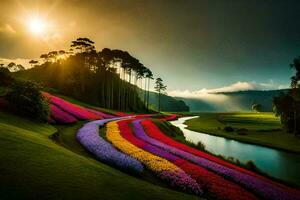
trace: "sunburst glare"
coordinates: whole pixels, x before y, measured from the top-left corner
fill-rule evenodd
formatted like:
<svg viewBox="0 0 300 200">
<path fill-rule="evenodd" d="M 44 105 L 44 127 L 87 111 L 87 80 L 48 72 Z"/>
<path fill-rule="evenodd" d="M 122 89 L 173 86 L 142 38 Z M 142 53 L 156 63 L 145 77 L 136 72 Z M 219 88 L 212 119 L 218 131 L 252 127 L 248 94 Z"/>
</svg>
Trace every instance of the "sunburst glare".
<svg viewBox="0 0 300 200">
<path fill-rule="evenodd" d="M 39 18 L 33 18 L 29 20 L 27 25 L 28 27 L 28 29 L 32 34 L 37 35 L 43 35 L 41 34 L 45 33 L 46 28 L 46 24 L 45 21 Z"/>
</svg>

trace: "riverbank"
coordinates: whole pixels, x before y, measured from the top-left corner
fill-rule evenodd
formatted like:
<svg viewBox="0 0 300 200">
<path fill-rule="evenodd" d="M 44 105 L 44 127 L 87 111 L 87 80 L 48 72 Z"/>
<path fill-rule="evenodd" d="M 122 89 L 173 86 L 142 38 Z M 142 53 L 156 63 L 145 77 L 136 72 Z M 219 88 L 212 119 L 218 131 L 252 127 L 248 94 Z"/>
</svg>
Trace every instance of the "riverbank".
<svg viewBox="0 0 300 200">
<path fill-rule="evenodd" d="M 296 137 L 292 134 L 287 133 L 281 128 L 280 119 L 272 113 L 199 113 L 200 118 L 196 118 L 186 121 L 187 129 L 194 131 L 223 137 L 247 143 L 259 145 L 273 148 L 288 151 L 299 153 L 300 151 L 300 139 Z"/>
</svg>

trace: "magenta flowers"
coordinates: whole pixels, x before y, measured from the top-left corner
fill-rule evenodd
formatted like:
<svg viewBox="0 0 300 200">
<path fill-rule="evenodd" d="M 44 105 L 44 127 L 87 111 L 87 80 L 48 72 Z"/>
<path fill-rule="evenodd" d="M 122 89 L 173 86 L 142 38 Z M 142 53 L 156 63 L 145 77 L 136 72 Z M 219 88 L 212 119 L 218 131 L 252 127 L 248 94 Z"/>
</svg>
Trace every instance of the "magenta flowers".
<svg viewBox="0 0 300 200">
<path fill-rule="evenodd" d="M 77 119 L 71 115 L 65 112 L 56 106 L 54 105 L 51 105 L 50 103 L 49 108 L 50 106 L 51 115 L 49 119 L 50 124 L 55 122 L 64 124 L 65 123 L 73 123 L 77 122 Z"/>
<path fill-rule="evenodd" d="M 112 118 L 115 116 L 101 112 L 91 109 L 82 107 L 71 103 L 61 98 L 55 96 L 48 93 L 43 93 L 43 95 L 49 99 L 51 116 L 49 120 L 50 123 L 71 123 L 75 122 L 79 120 L 96 120 L 106 118 Z"/>
</svg>

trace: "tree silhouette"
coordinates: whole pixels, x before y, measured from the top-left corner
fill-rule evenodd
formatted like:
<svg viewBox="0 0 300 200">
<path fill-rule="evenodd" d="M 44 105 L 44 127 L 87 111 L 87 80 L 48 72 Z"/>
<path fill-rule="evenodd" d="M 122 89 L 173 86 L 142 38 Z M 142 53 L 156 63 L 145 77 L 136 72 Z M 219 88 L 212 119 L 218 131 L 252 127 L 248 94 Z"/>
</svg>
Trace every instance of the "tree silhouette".
<svg viewBox="0 0 300 200">
<path fill-rule="evenodd" d="M 251 108 L 252 108 L 253 111 L 257 112 L 261 112 L 262 108 L 262 105 L 260 104 L 254 103 Z"/>
<path fill-rule="evenodd" d="M 12 62 L 10 62 L 7 66 L 10 71 L 15 71 L 16 69 L 16 63 Z"/>
<path fill-rule="evenodd" d="M 87 38 L 79 38 L 73 41 L 72 42 L 71 46 L 73 49 L 73 50 L 75 49 L 81 53 L 95 51 L 95 49 L 94 42 Z"/>
<path fill-rule="evenodd" d="M 23 65 L 19 64 L 17 64 L 16 67 L 18 71 L 24 71 L 25 69 L 25 67 Z"/>
<path fill-rule="evenodd" d="M 145 96 L 146 88 L 148 87 L 147 95 L 149 90 L 150 81 L 153 77 L 151 70 L 144 66 L 138 59 L 131 55 L 126 51 L 105 48 L 98 52 L 94 46 L 94 42 L 87 38 L 78 38 L 70 44 L 72 50 L 71 54 L 62 50 L 49 52 L 40 56 L 44 61 L 39 67 L 35 67 L 25 76 L 30 76 L 35 80 L 39 81 L 45 86 L 57 89 L 60 92 L 91 103 L 96 103 L 98 106 L 126 111 L 145 111 L 149 98 L 145 101 Z M 142 82 L 144 80 L 144 98 L 140 95 L 140 89 L 137 87 L 143 88 Z"/>
<path fill-rule="evenodd" d="M 50 62 L 49 57 L 48 59 L 48 54 L 43 54 L 39 57 L 41 58 L 45 61 L 43 62 Z"/>
<path fill-rule="evenodd" d="M 300 55 L 299 57 L 294 59 L 292 64 L 289 66 L 292 68 L 296 70 L 296 71 L 295 75 L 291 77 L 291 88 L 292 88 L 291 92 L 291 96 L 293 99 L 293 107 L 294 113 L 293 111 L 294 125 L 294 133 L 296 136 L 297 132 L 297 104 L 299 103 L 300 99 L 299 89 L 300 71 Z"/>
<path fill-rule="evenodd" d="M 294 59 L 292 64 L 290 64 L 290 66 L 291 68 L 296 70 L 296 71 L 295 75 L 291 77 L 291 87 L 294 88 L 299 88 L 300 74 L 300 55 L 299 57 Z"/>
<path fill-rule="evenodd" d="M 32 67 L 34 67 L 37 63 L 38 65 L 38 61 L 34 60 L 30 60 L 29 63 L 31 66 Z"/>
<path fill-rule="evenodd" d="M 274 109 L 277 115 L 280 115 L 283 124 L 289 132 L 293 132 L 295 135 L 299 133 L 299 127 L 296 125 L 299 123 L 300 119 L 299 112 L 300 114 L 300 89 L 299 85 L 300 77 L 300 56 L 294 59 L 292 64 L 290 64 L 290 67 L 296 71 L 294 75 L 294 76 L 291 77 L 291 82 L 290 84 L 291 88 L 286 94 L 282 94 L 278 97 L 273 98 L 273 103 Z"/>
<path fill-rule="evenodd" d="M 147 97 L 146 106 L 148 112 L 149 109 L 149 102 L 150 86 L 150 81 L 154 79 L 153 76 L 153 74 L 151 70 L 147 68 L 146 73 L 146 75 L 145 75 L 147 79 L 146 82 L 147 80 Z"/>
<path fill-rule="evenodd" d="M 163 80 L 161 78 L 157 78 L 155 84 L 155 91 L 157 91 L 158 95 L 158 112 L 160 112 L 161 108 L 161 94 L 165 94 L 165 93 L 167 86 L 166 87 L 163 83 Z"/>
</svg>

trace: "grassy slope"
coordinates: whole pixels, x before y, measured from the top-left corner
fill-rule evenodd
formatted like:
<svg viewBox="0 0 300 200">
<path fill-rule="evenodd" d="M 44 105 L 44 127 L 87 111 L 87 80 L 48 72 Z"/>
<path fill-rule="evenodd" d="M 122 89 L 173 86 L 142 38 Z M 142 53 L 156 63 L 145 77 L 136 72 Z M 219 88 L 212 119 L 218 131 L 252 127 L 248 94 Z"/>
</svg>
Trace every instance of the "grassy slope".
<svg viewBox="0 0 300 200">
<path fill-rule="evenodd" d="M 156 186 L 121 172 L 94 160 L 75 153 L 55 143 L 48 137 L 57 130 L 51 126 L 34 122 L 0 112 L 0 144 L 1 148 L 0 155 L 0 199 L 102 199 L 198 199 L 194 196 L 188 195 Z"/>
<path fill-rule="evenodd" d="M 199 118 L 189 120 L 184 124 L 188 125 L 188 129 L 199 132 L 201 132 L 215 135 L 233 139 L 245 142 L 267 146 L 275 148 L 287 150 L 296 152 L 300 152 L 300 142 L 299 138 L 294 137 L 292 134 L 288 134 L 281 129 L 279 118 L 275 117 L 273 113 L 201 113 Z M 240 135 L 235 132 L 227 132 L 222 129 L 226 126 L 230 126 L 236 129 L 245 128 L 249 131 L 244 132 L 248 135 Z"/>
</svg>

